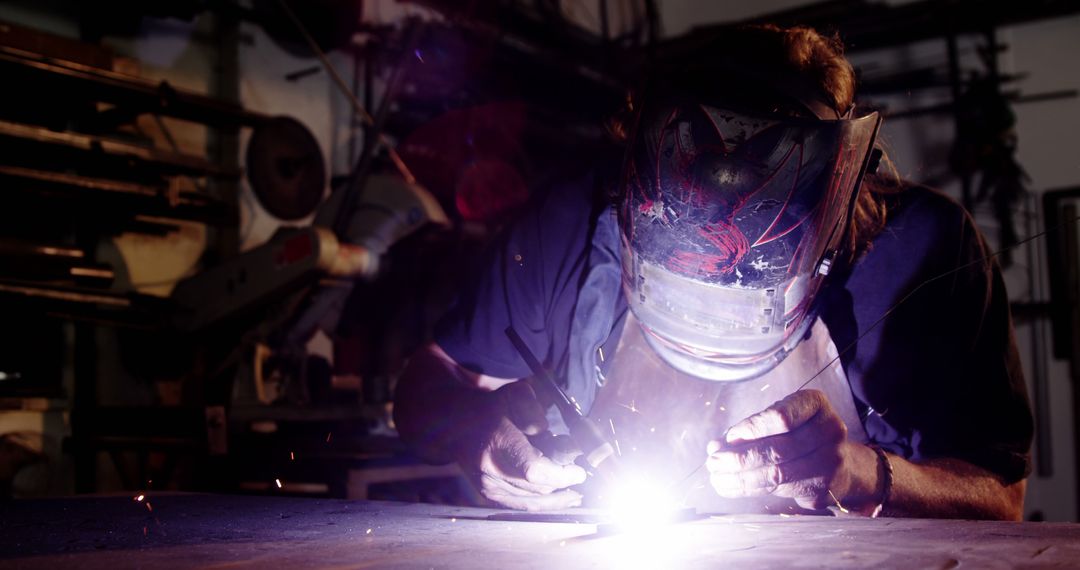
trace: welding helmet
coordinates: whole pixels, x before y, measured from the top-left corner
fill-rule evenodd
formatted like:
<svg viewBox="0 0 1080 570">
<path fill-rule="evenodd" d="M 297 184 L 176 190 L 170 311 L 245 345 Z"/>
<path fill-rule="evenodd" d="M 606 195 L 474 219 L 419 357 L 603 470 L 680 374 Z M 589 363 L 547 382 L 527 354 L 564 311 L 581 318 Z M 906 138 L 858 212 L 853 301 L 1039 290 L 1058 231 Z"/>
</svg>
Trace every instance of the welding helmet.
<svg viewBox="0 0 1080 570">
<path fill-rule="evenodd" d="M 852 112 L 821 111 L 819 103 L 807 113 L 763 112 L 752 100 L 707 100 L 667 96 L 645 102 L 636 118 L 623 163 L 619 215 L 623 284 L 628 303 L 653 349 L 674 368 L 707 380 L 737 381 L 755 378 L 774 368 L 804 338 L 817 315 L 814 299 L 840 247 L 854 208 L 856 194 L 872 150 L 880 120 L 876 113 L 855 119 Z"/>
</svg>

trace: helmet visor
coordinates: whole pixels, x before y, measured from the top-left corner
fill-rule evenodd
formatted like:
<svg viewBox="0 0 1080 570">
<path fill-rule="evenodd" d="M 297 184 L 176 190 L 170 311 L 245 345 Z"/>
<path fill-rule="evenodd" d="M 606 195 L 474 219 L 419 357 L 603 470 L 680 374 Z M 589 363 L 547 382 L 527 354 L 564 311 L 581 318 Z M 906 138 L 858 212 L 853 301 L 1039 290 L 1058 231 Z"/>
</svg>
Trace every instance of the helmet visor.
<svg viewBox="0 0 1080 570">
<path fill-rule="evenodd" d="M 773 355 L 809 324 L 813 297 L 820 285 L 822 260 L 839 247 L 880 121 L 876 113 L 859 119 L 817 120 L 755 116 L 705 105 L 680 102 L 659 107 L 642 115 L 624 167 L 624 194 L 619 212 L 622 234 L 624 283 L 631 308 L 651 336 L 670 348 L 698 358 L 731 364 Z"/>
</svg>

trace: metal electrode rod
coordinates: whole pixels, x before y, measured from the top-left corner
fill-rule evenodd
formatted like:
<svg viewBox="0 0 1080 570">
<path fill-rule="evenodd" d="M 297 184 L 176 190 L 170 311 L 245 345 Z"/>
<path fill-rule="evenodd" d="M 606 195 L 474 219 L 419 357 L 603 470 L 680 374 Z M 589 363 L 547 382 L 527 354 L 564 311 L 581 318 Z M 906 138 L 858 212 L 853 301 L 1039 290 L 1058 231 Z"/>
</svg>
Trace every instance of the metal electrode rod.
<svg viewBox="0 0 1080 570">
<path fill-rule="evenodd" d="M 583 458 L 590 468 L 595 469 L 606 462 L 614 464 L 615 450 L 602 434 L 598 425 L 583 416 L 579 407 L 562 390 L 512 327 L 508 327 L 505 332 L 533 374 L 532 386 L 543 394 L 544 399 L 553 402 L 567 426 L 574 441 L 583 451 Z"/>
</svg>

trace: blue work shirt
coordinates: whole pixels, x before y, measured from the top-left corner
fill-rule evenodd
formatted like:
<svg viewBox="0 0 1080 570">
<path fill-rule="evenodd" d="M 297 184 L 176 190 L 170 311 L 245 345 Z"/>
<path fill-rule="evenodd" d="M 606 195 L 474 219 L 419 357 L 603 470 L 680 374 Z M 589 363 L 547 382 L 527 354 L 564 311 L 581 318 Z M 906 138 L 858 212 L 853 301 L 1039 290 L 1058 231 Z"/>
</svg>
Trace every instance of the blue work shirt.
<svg viewBox="0 0 1080 570">
<path fill-rule="evenodd" d="M 818 299 L 819 313 L 836 344 L 869 440 L 896 454 L 912 460 L 946 457 L 968 461 L 1000 475 L 1007 482 L 1016 482 L 1029 474 L 1033 424 L 1002 277 L 972 219 L 957 203 L 937 191 L 913 186 L 888 197 L 888 224 L 856 262 L 835 267 Z M 497 240 L 478 272 L 472 276 L 436 327 L 435 341 L 460 364 L 475 372 L 501 378 L 526 378 L 531 372 L 503 331 L 512 325 L 540 360 L 564 382 L 568 393 L 587 411 L 614 355 L 627 309 L 621 286 L 619 235 L 616 216 L 593 174 L 538 195 L 529 209 Z"/>
</svg>

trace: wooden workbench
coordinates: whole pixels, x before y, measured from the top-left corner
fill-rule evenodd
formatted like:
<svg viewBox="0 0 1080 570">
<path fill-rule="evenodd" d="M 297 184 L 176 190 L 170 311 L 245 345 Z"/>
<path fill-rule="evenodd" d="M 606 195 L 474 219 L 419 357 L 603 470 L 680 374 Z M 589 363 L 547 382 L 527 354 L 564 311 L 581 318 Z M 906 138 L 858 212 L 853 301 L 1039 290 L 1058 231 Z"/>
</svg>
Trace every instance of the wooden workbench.
<svg viewBox="0 0 1080 570">
<path fill-rule="evenodd" d="M 979 568 L 1031 566 L 1080 566 L 1080 524 L 979 522 L 938 520 L 760 516 L 711 516 L 640 533 L 598 535 L 595 524 L 497 521 L 486 518 L 497 511 L 416 504 L 270 497 L 185 494 L 149 495 L 141 502 L 129 497 L 92 497 L 0 503 L 0 567 L 79 568 L 92 569 L 202 567 L 259 568 L 533 568 L 558 569 L 581 568 L 868 567 Z"/>
</svg>

